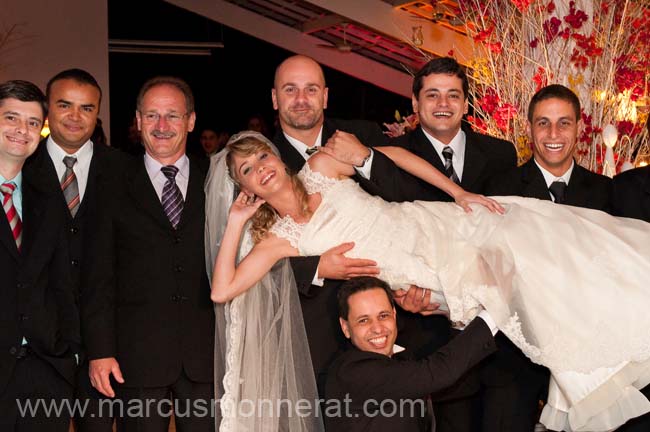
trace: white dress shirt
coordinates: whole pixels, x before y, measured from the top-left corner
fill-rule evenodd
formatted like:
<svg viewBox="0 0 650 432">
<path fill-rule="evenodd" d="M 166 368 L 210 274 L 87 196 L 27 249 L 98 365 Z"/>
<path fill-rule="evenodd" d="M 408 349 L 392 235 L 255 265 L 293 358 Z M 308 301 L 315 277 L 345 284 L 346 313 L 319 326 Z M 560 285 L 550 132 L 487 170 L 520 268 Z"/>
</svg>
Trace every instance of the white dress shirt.
<svg viewBox="0 0 650 432">
<path fill-rule="evenodd" d="M 85 143 L 74 153 L 70 154 L 64 151 L 53 139 L 50 134 L 46 142 L 46 148 L 50 157 L 53 161 L 59 183 L 67 169 L 63 161 L 64 157 L 68 156 L 75 157 L 77 161 L 72 168 L 76 177 L 78 186 L 80 202 L 84 201 L 83 200 L 88 180 L 88 175 L 93 154 L 93 142 L 89 140 Z"/>
<path fill-rule="evenodd" d="M 453 138 L 448 145 L 443 143 L 431 135 L 422 127 L 424 134 L 431 143 L 443 164 L 444 166 L 445 159 L 443 155 L 443 151 L 446 146 L 450 147 L 453 151 L 452 163 L 455 172 L 460 182 L 462 179 L 464 164 L 464 160 L 466 145 L 466 136 L 463 130 L 459 129 L 458 133 Z"/>
<path fill-rule="evenodd" d="M 162 201 L 162 194 L 164 186 L 167 181 L 167 177 L 162 173 L 161 169 L 164 165 L 152 157 L 147 153 L 144 154 L 144 162 L 146 170 L 158 197 Z M 181 192 L 184 200 L 186 199 L 189 177 L 190 168 L 189 163 L 189 159 L 186 155 L 182 155 L 173 165 L 180 169 L 176 175 L 175 180 Z"/>
</svg>

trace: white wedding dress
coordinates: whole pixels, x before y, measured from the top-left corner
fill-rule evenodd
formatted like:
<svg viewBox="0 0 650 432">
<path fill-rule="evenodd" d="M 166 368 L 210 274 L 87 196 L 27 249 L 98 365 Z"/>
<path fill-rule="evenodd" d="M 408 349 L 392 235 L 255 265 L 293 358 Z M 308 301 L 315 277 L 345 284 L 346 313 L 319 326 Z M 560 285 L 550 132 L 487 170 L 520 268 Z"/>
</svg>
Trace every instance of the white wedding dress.
<svg viewBox="0 0 650 432">
<path fill-rule="evenodd" d="M 317 255 L 343 242 L 354 241 L 356 247 L 347 255 L 377 260 L 381 277 L 394 288 L 406 288 L 411 284 L 433 289 L 435 299 L 448 309 L 452 323 L 467 324 L 479 312 L 479 304 L 486 308 L 503 332 L 533 361 L 549 368 L 552 374 L 548 401 L 541 420 L 551 429 L 573 431 L 605 431 L 615 429 L 628 419 L 650 411 L 650 403 L 638 390 L 650 383 L 650 291 L 646 278 L 650 273 L 650 224 L 635 220 L 612 217 L 602 212 L 554 204 L 549 201 L 515 197 L 498 197 L 506 209 L 506 215 L 494 214 L 477 205 L 469 215 L 455 204 L 438 202 L 389 203 L 367 194 L 352 179 L 334 180 L 313 172 L 306 163 L 300 174 L 309 194 L 321 193 L 322 201 L 307 224 L 298 224 L 288 217 L 280 219 L 270 231 L 286 239 L 304 255 Z"/>
</svg>

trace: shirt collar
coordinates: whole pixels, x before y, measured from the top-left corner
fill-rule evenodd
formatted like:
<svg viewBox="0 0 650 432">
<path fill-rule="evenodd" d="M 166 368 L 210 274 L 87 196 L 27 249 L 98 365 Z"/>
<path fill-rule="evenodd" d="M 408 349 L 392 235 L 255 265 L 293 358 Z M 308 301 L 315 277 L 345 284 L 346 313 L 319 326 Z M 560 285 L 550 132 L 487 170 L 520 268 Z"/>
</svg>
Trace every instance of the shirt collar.
<svg viewBox="0 0 650 432">
<path fill-rule="evenodd" d="M 310 156 L 305 152 L 311 147 L 299 140 L 288 135 L 284 130 L 283 133 L 288 142 L 307 160 Z M 314 147 L 321 146 L 322 144 L 322 137 L 323 125 L 321 125 L 318 135 L 314 144 Z"/>
<path fill-rule="evenodd" d="M 163 175 L 161 169 L 164 165 L 152 157 L 146 152 L 144 156 L 144 161 L 145 167 L 150 178 L 153 179 L 159 175 Z M 176 166 L 179 170 L 176 176 L 180 176 L 187 180 L 189 177 L 189 158 L 184 154 L 172 165 Z"/>
<path fill-rule="evenodd" d="M 71 154 L 64 151 L 54 140 L 50 134 L 46 142 L 48 152 L 53 160 L 62 163 L 64 156 L 71 156 L 77 158 L 77 162 L 80 164 L 84 164 L 92 158 L 94 143 L 90 140 L 86 141 L 77 151 Z"/>
<path fill-rule="evenodd" d="M 403 352 L 407 349 L 397 344 L 394 344 L 393 347 L 393 355 Z"/>
<path fill-rule="evenodd" d="M 12 179 L 5 179 L 0 173 L 0 184 L 7 182 L 12 182 L 16 184 L 16 188 L 14 192 L 19 191 L 21 190 L 22 182 L 22 171 L 21 171 Z"/>
<path fill-rule="evenodd" d="M 558 177 L 548 171 L 539 164 L 536 159 L 533 160 L 542 173 L 547 186 L 548 188 L 554 181 L 564 181 L 568 187 L 575 162 L 572 160 L 571 166 L 569 168 L 562 176 Z"/>
<path fill-rule="evenodd" d="M 423 133 L 431 143 L 436 151 L 443 161 L 442 151 L 447 145 L 453 150 L 454 156 L 459 160 L 464 160 L 464 154 L 465 150 L 466 138 L 465 132 L 460 128 L 458 132 L 450 142 L 448 145 L 445 144 L 440 141 L 427 132 L 424 128 L 421 128 Z"/>
</svg>

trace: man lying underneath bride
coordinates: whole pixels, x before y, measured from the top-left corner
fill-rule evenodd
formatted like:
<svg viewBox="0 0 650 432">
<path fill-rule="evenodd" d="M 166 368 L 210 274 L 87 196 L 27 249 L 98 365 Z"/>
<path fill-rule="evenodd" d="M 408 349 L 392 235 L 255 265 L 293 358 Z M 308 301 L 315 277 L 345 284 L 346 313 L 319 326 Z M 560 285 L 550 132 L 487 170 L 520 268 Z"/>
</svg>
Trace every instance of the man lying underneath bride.
<svg viewBox="0 0 650 432">
<path fill-rule="evenodd" d="M 398 147 L 377 147 L 401 168 L 452 195 L 458 203 L 430 202 L 388 203 L 363 191 L 350 177 L 355 169 L 329 156 L 327 146 L 310 158 L 298 175 L 290 175 L 273 145 L 260 134 L 245 132 L 233 137 L 225 150 L 213 158 L 207 188 L 208 243 L 220 246 L 212 275 L 212 300 L 223 305 L 218 307 L 217 369 L 223 376 L 223 388 L 218 389 L 222 404 L 222 430 L 234 430 L 246 420 L 236 414 L 237 402 L 247 398 L 316 395 L 308 358 L 297 297 L 290 288 L 293 279 L 284 257 L 317 255 L 344 242 L 355 242 L 350 256 L 376 260 L 382 278 L 394 289 L 407 289 L 411 284 L 432 290 L 432 298 L 448 311 L 451 322 L 462 328 L 485 308 L 499 329 L 534 362 L 548 367 L 552 375 L 542 422 L 555 430 L 586 431 L 609 431 L 650 410 L 649 401 L 637 390 L 650 383 L 650 316 L 647 312 L 650 294 L 644 279 L 650 271 L 650 225 L 641 221 L 613 217 L 601 212 L 527 198 L 500 197 L 498 201 L 468 193 L 422 159 Z M 311 430 L 304 419 L 279 419 L 292 430 Z M 233 181 L 241 190 L 233 203 Z"/>
</svg>

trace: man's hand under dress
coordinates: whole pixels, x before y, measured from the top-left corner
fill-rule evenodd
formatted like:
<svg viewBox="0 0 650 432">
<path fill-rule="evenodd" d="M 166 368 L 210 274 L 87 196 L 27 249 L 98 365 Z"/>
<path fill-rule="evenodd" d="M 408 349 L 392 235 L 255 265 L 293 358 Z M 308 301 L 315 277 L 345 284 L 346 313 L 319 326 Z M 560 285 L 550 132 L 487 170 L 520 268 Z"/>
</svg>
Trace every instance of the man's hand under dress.
<svg viewBox="0 0 650 432">
<path fill-rule="evenodd" d="M 349 258 L 343 255 L 354 247 L 354 242 L 348 242 L 330 249 L 322 254 L 319 261 L 318 270 L 318 278 L 325 279 L 346 280 L 353 277 L 364 276 L 375 276 L 379 274 L 379 269 L 376 262 L 372 260 L 355 258 Z"/>
<path fill-rule="evenodd" d="M 431 303 L 431 299 L 432 291 L 428 289 L 418 287 L 412 284 L 408 290 L 403 290 L 401 289 L 393 291 L 393 295 L 396 302 L 401 308 L 409 312 L 418 313 L 424 316 L 437 315 L 443 315 L 448 317 L 448 311 L 440 310 L 440 303 Z"/>
</svg>

